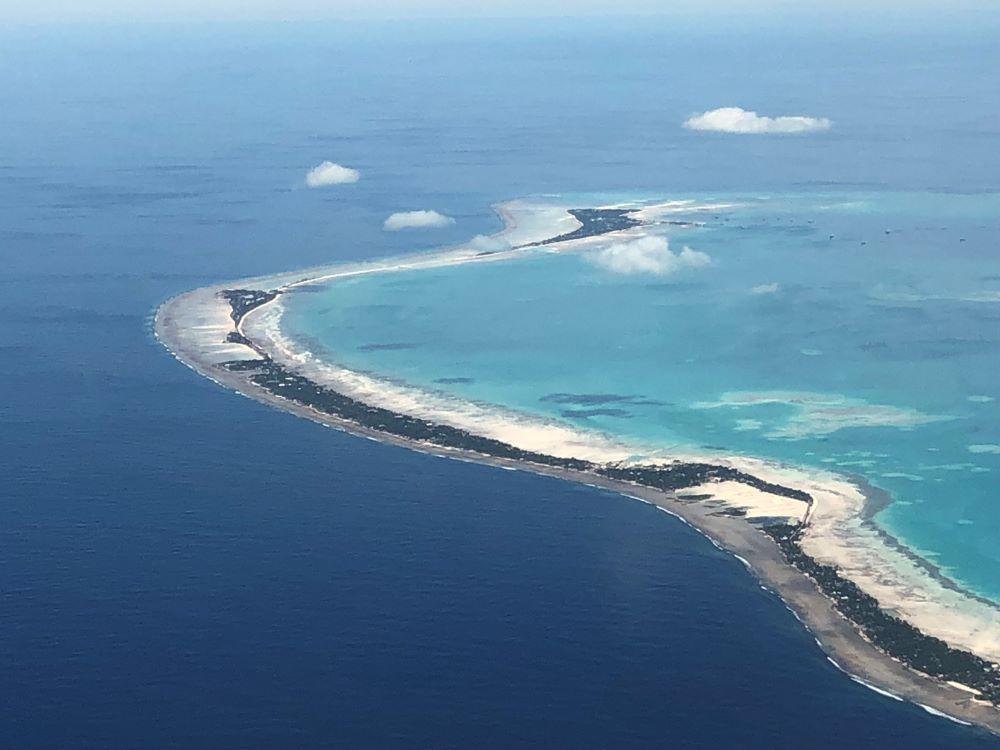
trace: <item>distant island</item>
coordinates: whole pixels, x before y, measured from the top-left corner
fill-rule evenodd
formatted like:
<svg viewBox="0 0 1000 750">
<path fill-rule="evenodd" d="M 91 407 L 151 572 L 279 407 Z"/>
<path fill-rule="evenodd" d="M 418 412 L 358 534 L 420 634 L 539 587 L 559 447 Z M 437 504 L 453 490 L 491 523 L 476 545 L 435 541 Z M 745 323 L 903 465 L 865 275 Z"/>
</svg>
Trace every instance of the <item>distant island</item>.
<svg viewBox="0 0 1000 750">
<path fill-rule="evenodd" d="M 300 416 L 363 436 L 432 453 L 525 470 L 608 489 L 651 504 L 689 524 L 742 561 L 763 584 L 775 592 L 814 635 L 833 663 L 856 680 L 894 698 L 909 700 L 934 713 L 1000 733 L 1000 671 L 994 654 L 936 636 L 931 618 L 918 622 L 901 605 L 909 593 L 900 585 L 896 601 L 880 601 L 867 587 L 866 572 L 836 557 L 838 546 L 826 542 L 844 531 L 843 519 L 864 523 L 875 496 L 857 484 L 746 457 L 715 461 L 712 456 L 665 456 L 638 460 L 601 437 L 582 436 L 565 426 L 513 414 L 500 421 L 481 409 L 430 418 L 371 378 L 306 355 L 280 334 L 281 299 L 327 279 L 457 264 L 497 262 L 521 253 L 579 251 L 608 238 L 626 238 L 652 225 L 690 225 L 676 216 L 677 201 L 654 204 L 575 208 L 519 201 L 497 207 L 506 224 L 495 249 L 468 247 L 241 281 L 196 290 L 165 302 L 155 317 L 156 337 L 183 363 L 223 386 Z M 882 539 L 878 555 L 907 553 L 892 548 L 893 539 Z M 947 595 L 975 599 L 940 582 Z"/>
</svg>

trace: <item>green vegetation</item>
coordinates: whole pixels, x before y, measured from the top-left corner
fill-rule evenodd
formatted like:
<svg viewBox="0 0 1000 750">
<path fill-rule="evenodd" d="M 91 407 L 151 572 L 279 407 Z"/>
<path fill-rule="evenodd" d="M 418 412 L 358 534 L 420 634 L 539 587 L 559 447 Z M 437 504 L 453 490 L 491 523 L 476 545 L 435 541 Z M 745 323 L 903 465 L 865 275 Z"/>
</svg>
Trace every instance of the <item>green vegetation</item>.
<svg viewBox="0 0 1000 750">
<path fill-rule="evenodd" d="M 778 545 L 787 561 L 811 578 L 842 614 L 858 626 L 867 638 L 883 652 L 916 670 L 942 680 L 958 682 L 980 691 L 984 699 L 1000 706 L 1000 666 L 968 652 L 952 648 L 942 640 L 925 634 L 905 621 L 886 612 L 880 607 L 876 599 L 863 591 L 854 583 L 841 576 L 835 567 L 819 563 L 803 551 L 800 544 L 804 527 L 787 525 L 772 525 L 764 530 Z"/>
<path fill-rule="evenodd" d="M 237 325 L 248 312 L 276 298 L 280 292 L 272 291 L 266 291 L 238 289 L 234 290 L 225 290 L 220 293 L 231 305 L 231 316 Z"/>
<path fill-rule="evenodd" d="M 622 464 L 601 466 L 596 472 L 613 479 L 632 482 L 667 491 L 671 491 L 701 484 L 712 481 L 734 481 L 752 486 L 762 491 L 795 499 L 808 503 L 812 502 L 811 496 L 803 491 L 767 482 L 751 475 L 730 467 L 699 463 L 684 463 L 679 462 L 668 465 L 628 466 Z"/>
<path fill-rule="evenodd" d="M 225 340 L 230 343 L 234 343 L 241 344 L 252 347 L 251 341 L 238 331 L 231 331 L 227 335 Z"/>
<path fill-rule="evenodd" d="M 270 359 L 227 362 L 223 366 L 232 371 L 249 371 L 251 382 L 285 399 L 384 433 L 445 448 L 456 448 L 493 456 L 582 471 L 591 469 L 593 464 L 577 459 L 566 459 L 524 450 L 500 441 L 476 435 L 465 430 L 396 413 L 386 409 L 369 405 L 314 383 L 308 379 L 293 373 Z"/>
<path fill-rule="evenodd" d="M 570 209 L 569 213 L 581 222 L 582 226 L 575 230 L 534 244 L 545 245 L 590 237 L 639 226 L 642 222 L 629 216 L 635 209 Z"/>
</svg>

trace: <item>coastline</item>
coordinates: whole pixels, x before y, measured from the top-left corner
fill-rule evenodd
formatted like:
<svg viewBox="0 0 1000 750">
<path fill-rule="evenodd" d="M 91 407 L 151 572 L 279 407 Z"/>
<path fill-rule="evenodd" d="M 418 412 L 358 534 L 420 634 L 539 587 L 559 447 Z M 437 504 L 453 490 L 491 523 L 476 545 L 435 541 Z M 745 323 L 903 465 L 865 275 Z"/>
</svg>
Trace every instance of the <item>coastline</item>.
<svg viewBox="0 0 1000 750">
<path fill-rule="evenodd" d="M 230 302 L 219 295 L 223 290 L 288 290 L 335 277 L 455 263 L 501 260 L 517 252 L 554 250 L 531 244 L 577 232 L 583 225 L 574 218 L 568 222 L 565 210 L 549 207 L 524 217 L 508 204 L 496 209 L 505 222 L 505 230 L 492 237 L 500 247 L 487 252 L 471 247 L 365 263 L 308 270 L 204 288 L 171 299 L 156 312 L 155 335 L 179 361 L 224 387 L 302 417 L 372 439 L 446 457 L 523 470 L 598 487 L 654 505 L 692 526 L 721 548 L 733 554 L 805 624 L 835 665 L 868 687 L 963 722 L 973 723 L 1000 734 L 1000 711 L 963 688 L 920 674 L 879 650 L 831 602 L 815 581 L 789 562 L 782 548 L 752 520 L 777 508 L 787 522 L 795 510 L 786 497 L 776 506 L 773 493 L 755 489 L 742 478 L 736 483 L 749 494 L 734 504 L 721 497 L 705 498 L 718 492 L 724 478 L 715 474 L 677 490 L 658 488 L 602 473 L 601 468 L 624 463 L 631 455 L 610 441 L 582 440 L 571 430 L 541 433 L 537 423 L 501 433 L 485 422 L 493 415 L 485 410 L 470 421 L 437 423 L 416 405 L 385 404 L 360 378 L 345 384 L 343 372 L 330 371 L 330 366 L 294 358 L 302 353 L 282 351 L 275 335 L 281 300 L 276 294 L 243 312 L 234 323 Z M 512 448 L 525 455 L 501 455 L 399 434 L 321 410 L 282 395 L 254 380 L 255 368 L 233 369 L 223 364 L 266 359 L 277 362 L 285 379 L 292 372 L 308 384 L 393 415 Z M 811 499 L 803 505 L 798 523 L 809 527 L 819 514 L 822 520 L 828 504 L 859 505 L 847 519 L 863 519 L 869 502 L 858 488 L 846 482 L 831 489 L 828 475 L 816 473 L 808 477 L 808 492 L 771 464 L 741 457 L 728 457 L 724 467 L 778 490 L 798 491 Z M 849 543 L 860 528 L 837 516 L 824 542 L 840 539 Z M 649 457 L 643 467 L 671 460 L 685 466 L 704 466 L 705 456 Z M 801 546 L 812 558 L 836 557 L 838 550 L 824 549 L 806 537 Z M 571 241 L 575 248 L 589 245 L 593 236 L 574 236 Z M 655 207 L 646 207 L 632 215 L 658 215 Z M 870 595 L 878 580 L 860 587 Z M 848 488 L 857 496 L 833 497 Z M 968 633 L 968 624 L 960 622 L 958 628 Z"/>
</svg>

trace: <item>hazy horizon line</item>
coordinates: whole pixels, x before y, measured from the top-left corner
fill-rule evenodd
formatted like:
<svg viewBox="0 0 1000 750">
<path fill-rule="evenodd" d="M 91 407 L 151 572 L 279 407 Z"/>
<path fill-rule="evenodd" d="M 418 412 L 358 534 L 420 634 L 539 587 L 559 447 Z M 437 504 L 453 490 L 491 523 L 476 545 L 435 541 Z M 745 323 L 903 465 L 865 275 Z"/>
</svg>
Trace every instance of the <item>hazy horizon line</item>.
<svg viewBox="0 0 1000 750">
<path fill-rule="evenodd" d="M 908 23 L 933 21 L 935 25 L 990 18 L 1000 23 L 1000 8 L 991 0 L 956 0 L 942 13 L 940 3 L 930 0 L 848 0 L 835 6 L 807 7 L 784 0 L 753 2 L 746 0 L 718 0 L 714 4 L 686 3 L 664 8 L 660 2 L 638 1 L 623 7 L 587 0 L 568 5 L 561 0 L 515 0 L 493 3 L 487 8 L 452 7 L 450 0 L 429 0 L 417 8 L 407 2 L 386 3 L 376 12 L 367 3 L 356 0 L 278 2 L 259 0 L 250 6 L 232 7 L 233 0 L 212 3 L 193 0 L 154 0 L 138 8 L 121 0 L 106 0 L 104 5 L 92 3 L 84 8 L 70 0 L 39 0 L 33 4 L 8 11 L 0 10 L 0 21 L 9 26 L 40 26 L 153 24 L 158 25 L 288 23 L 455 21 L 542 21 L 675 19 L 679 21 L 756 19 L 775 24 L 815 20 L 847 27 L 860 27 L 876 18 Z"/>
</svg>

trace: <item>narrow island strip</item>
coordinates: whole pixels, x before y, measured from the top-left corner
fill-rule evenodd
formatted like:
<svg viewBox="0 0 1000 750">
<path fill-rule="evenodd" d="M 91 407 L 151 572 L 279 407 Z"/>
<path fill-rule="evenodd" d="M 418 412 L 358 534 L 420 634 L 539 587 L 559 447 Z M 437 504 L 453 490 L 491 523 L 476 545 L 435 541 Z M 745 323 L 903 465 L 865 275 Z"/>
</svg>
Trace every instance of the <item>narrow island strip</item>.
<svg viewBox="0 0 1000 750">
<path fill-rule="evenodd" d="M 697 213 L 721 210 L 724 205 L 673 201 L 658 204 L 575 209 L 553 204 L 512 202 L 496 208 L 507 226 L 489 244 L 284 274 L 195 290 L 169 300 L 156 312 L 155 335 L 180 361 L 220 385 L 299 416 L 366 437 L 439 455 L 533 472 L 609 490 L 655 506 L 685 522 L 743 563 L 813 634 L 833 664 L 870 689 L 896 699 L 910 701 L 935 714 L 1000 733 L 1000 615 L 994 605 L 967 594 L 903 550 L 872 523 L 865 493 L 845 479 L 792 470 L 745 457 L 665 456 L 623 448 L 600 436 L 581 436 L 567 427 L 509 415 L 503 430 L 495 413 L 465 409 L 462 420 L 449 415 L 450 403 L 435 404 L 428 394 L 390 394 L 370 379 L 297 351 L 280 333 L 281 295 L 335 278 L 465 263 L 502 261 L 522 253 L 580 250 L 606 238 L 697 226 Z"/>
</svg>

